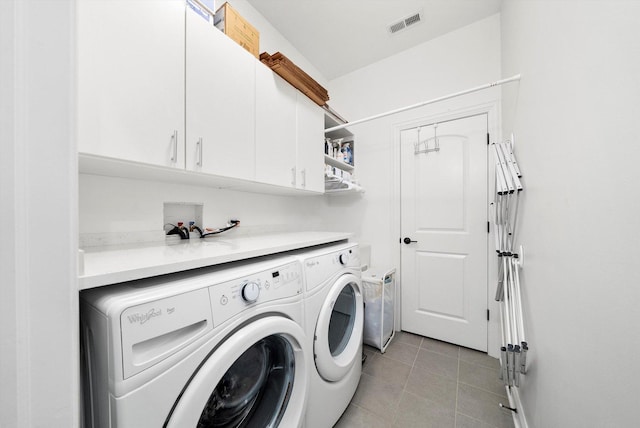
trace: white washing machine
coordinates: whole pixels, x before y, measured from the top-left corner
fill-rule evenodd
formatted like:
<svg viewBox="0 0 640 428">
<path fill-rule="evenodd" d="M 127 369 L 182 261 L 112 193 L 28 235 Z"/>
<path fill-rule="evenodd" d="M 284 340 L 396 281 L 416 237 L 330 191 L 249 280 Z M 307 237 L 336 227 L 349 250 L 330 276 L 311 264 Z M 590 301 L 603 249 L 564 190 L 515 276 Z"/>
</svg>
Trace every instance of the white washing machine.
<svg viewBox="0 0 640 428">
<path fill-rule="evenodd" d="M 358 245 L 351 243 L 345 243 L 318 248 L 298 254 L 303 264 L 305 287 L 304 299 L 306 332 L 309 339 L 309 348 L 313 350 L 315 364 L 310 374 L 310 386 L 306 420 L 306 428 L 328 428 L 333 426 L 348 406 L 357 388 L 361 375 L 364 310 L 361 280 L 361 266 Z"/>
<path fill-rule="evenodd" d="M 85 291 L 81 293 L 81 325 L 83 369 L 84 426 L 97 428 L 116 427 L 156 428 L 161 427 L 298 427 L 303 425 L 308 396 L 309 374 L 312 363 L 304 330 L 303 289 L 301 263 L 294 257 L 281 257 L 250 263 L 242 263 L 219 269 L 203 269 Z"/>
</svg>

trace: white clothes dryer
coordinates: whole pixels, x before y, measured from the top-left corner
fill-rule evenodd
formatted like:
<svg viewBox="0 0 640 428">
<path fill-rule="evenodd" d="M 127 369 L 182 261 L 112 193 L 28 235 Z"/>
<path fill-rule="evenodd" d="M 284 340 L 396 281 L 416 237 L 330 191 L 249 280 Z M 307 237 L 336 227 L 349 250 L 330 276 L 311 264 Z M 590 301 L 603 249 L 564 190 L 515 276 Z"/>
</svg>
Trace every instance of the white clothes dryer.
<svg viewBox="0 0 640 428">
<path fill-rule="evenodd" d="M 362 349 L 364 312 L 359 251 L 357 244 L 344 243 L 314 249 L 298 254 L 303 264 L 305 287 L 304 300 L 306 333 L 309 339 L 309 349 L 313 349 L 314 367 L 310 374 L 310 386 L 305 428 L 328 428 L 333 426 L 348 406 L 358 386 L 362 369 Z"/>
<path fill-rule="evenodd" d="M 238 263 L 222 268 L 209 268 L 83 291 L 81 295 L 81 323 L 85 428 L 130 427 L 142 428 L 227 427 L 298 427 L 304 424 L 311 360 L 304 331 L 302 270 L 300 262 L 292 257 L 279 257 L 248 263 Z"/>
</svg>

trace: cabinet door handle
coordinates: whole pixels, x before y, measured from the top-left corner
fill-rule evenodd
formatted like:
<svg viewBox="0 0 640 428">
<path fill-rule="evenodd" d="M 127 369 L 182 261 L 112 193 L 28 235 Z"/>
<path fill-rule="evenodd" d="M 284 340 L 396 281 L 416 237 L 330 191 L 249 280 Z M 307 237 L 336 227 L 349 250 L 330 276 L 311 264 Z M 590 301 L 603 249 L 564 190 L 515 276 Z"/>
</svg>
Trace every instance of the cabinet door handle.
<svg viewBox="0 0 640 428">
<path fill-rule="evenodd" d="M 306 169 L 302 169 L 301 172 L 302 183 L 301 184 L 303 188 L 306 188 Z"/>
<path fill-rule="evenodd" d="M 292 167 L 294 168 L 291 168 L 292 178 L 291 185 L 294 186 L 296 185 L 296 167 Z"/>
<path fill-rule="evenodd" d="M 204 138 L 200 137 L 196 144 L 197 150 L 197 158 L 196 165 L 200 167 L 202 166 L 203 160 L 203 139 Z"/>
<path fill-rule="evenodd" d="M 177 142 L 178 135 L 178 131 L 174 129 L 174 131 L 171 138 L 172 142 L 172 152 L 171 159 L 170 157 L 171 162 L 176 163 L 177 161 L 178 140 Z"/>
</svg>

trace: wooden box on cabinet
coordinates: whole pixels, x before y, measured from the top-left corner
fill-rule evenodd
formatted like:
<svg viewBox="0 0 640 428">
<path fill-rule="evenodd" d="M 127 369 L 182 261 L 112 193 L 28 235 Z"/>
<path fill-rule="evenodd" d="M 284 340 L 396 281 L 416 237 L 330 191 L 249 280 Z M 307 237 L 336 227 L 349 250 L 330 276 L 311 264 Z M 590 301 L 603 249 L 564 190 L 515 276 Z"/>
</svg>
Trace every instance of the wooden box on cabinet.
<svg viewBox="0 0 640 428">
<path fill-rule="evenodd" d="M 259 58 L 259 31 L 247 21 L 233 8 L 226 2 L 216 12 L 214 20 L 214 25 L 232 39 L 257 58 Z"/>
</svg>

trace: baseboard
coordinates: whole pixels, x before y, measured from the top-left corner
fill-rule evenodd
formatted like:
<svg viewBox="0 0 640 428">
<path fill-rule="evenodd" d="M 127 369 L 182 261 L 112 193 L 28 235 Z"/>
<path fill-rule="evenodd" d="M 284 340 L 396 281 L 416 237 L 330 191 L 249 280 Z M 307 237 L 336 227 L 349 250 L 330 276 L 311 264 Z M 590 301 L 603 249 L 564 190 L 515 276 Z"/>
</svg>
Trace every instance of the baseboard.
<svg viewBox="0 0 640 428">
<path fill-rule="evenodd" d="M 528 426 L 523 405 L 519 395 L 519 389 L 516 387 L 506 387 L 506 390 L 509 402 L 509 406 L 518 411 L 512 412 L 512 415 L 515 428 L 528 428 Z"/>
</svg>

